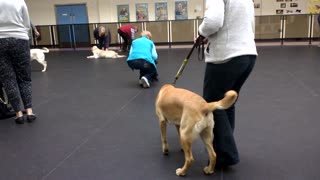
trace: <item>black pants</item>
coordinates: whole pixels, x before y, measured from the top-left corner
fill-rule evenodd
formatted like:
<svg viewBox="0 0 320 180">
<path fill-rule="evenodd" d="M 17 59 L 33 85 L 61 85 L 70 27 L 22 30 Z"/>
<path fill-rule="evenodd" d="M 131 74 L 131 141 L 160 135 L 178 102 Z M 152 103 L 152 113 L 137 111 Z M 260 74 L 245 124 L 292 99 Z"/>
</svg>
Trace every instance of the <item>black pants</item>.
<svg viewBox="0 0 320 180">
<path fill-rule="evenodd" d="M 249 55 L 232 58 L 230 61 L 220 64 L 207 63 L 206 66 L 204 82 L 203 95 L 204 99 L 208 102 L 218 101 L 223 98 L 225 93 L 229 90 L 235 90 L 239 94 L 241 88 L 250 74 L 254 66 L 256 60 L 256 56 Z M 214 116 L 215 124 L 213 132 L 214 132 L 214 139 L 213 143 L 217 156 L 217 165 L 233 165 L 239 162 L 239 157 L 238 152 L 233 134 L 235 127 L 235 105 L 226 110 L 218 110 L 214 111 Z"/>
<path fill-rule="evenodd" d="M 126 33 L 121 31 L 122 30 L 118 29 L 118 33 L 122 38 L 124 41 L 124 42 L 121 49 L 125 51 L 130 50 L 132 42 L 132 37 Z"/>
<path fill-rule="evenodd" d="M 139 78 L 140 80 L 142 76 L 146 77 L 149 81 L 157 80 L 157 71 L 153 64 L 150 63 L 142 59 L 138 59 L 136 60 L 131 60 L 127 61 L 128 65 L 132 70 L 137 69 L 135 70 L 140 70 L 140 74 Z"/>
<path fill-rule="evenodd" d="M 32 107 L 32 101 L 31 76 L 30 53 L 29 40 L 24 40 L 12 38 L 0 38 L 0 81 L 3 85 L 8 97 L 10 103 L 15 112 L 22 111 L 20 100 L 20 95 L 25 109 Z"/>
</svg>

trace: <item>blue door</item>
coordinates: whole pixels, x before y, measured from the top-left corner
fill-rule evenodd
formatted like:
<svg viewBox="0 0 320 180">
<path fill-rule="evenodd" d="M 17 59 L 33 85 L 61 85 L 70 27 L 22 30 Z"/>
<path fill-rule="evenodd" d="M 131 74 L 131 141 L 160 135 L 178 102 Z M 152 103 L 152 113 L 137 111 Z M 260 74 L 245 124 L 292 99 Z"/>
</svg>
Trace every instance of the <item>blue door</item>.
<svg viewBox="0 0 320 180">
<path fill-rule="evenodd" d="M 56 8 L 57 26 L 59 43 L 60 47 L 69 47 L 73 48 L 80 47 L 86 47 L 90 46 L 90 38 L 88 22 L 87 9 L 85 4 L 77 4 L 75 5 L 57 5 Z"/>
</svg>

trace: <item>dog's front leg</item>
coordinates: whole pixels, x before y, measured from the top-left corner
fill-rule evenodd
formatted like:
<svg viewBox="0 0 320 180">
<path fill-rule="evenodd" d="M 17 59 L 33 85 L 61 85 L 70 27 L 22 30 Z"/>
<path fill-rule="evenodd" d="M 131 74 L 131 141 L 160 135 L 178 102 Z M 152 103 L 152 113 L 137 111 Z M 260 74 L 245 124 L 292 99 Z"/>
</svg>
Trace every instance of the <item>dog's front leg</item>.
<svg viewBox="0 0 320 180">
<path fill-rule="evenodd" d="M 181 176 L 185 176 L 187 171 L 193 162 L 194 160 L 192 153 L 192 149 L 191 146 L 192 142 L 192 138 L 191 137 L 187 138 L 187 136 L 185 136 L 182 132 L 181 138 L 180 136 L 182 147 L 184 152 L 185 158 L 185 162 L 183 167 L 176 170 L 176 175 Z"/>
<path fill-rule="evenodd" d="M 167 142 L 166 133 L 166 129 L 167 125 L 165 120 L 160 120 L 160 127 L 161 135 L 162 147 L 162 151 L 164 155 L 168 155 L 169 151 L 169 147 Z"/>
</svg>

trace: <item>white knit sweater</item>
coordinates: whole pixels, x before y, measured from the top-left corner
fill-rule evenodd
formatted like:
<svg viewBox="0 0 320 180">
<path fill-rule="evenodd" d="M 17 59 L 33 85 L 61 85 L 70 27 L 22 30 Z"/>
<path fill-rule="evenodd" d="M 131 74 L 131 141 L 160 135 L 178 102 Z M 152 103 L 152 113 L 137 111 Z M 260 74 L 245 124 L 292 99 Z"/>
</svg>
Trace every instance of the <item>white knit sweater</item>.
<svg viewBox="0 0 320 180">
<path fill-rule="evenodd" d="M 246 55 L 257 55 L 257 52 L 254 39 L 254 6 L 252 0 L 206 0 L 206 9 L 204 19 L 199 28 L 199 34 L 209 39 L 209 41 L 205 50 L 206 62 L 221 63 L 229 59 L 237 56 Z"/>
<path fill-rule="evenodd" d="M 30 27 L 30 23 L 28 11 L 26 4 L 24 0 L 0 0 L 0 38 L 6 38 L 11 37 L 19 39 L 23 39 L 28 40 L 29 38 L 28 34 Z"/>
</svg>

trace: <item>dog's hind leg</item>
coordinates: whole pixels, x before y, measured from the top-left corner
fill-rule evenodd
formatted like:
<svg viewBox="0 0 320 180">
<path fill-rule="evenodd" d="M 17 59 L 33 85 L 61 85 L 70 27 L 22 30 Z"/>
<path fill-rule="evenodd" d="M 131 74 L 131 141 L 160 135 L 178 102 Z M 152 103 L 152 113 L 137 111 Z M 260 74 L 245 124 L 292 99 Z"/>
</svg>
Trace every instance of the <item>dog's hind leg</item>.
<svg viewBox="0 0 320 180">
<path fill-rule="evenodd" d="M 180 145 L 181 147 L 181 151 L 183 151 L 182 146 L 181 140 L 180 137 L 181 137 L 180 132 L 180 125 L 175 125 L 175 127 L 176 127 L 179 138 Z"/>
<path fill-rule="evenodd" d="M 209 165 L 204 168 L 203 170 L 205 174 L 212 174 L 214 171 L 215 166 L 216 162 L 216 154 L 213 148 L 213 127 L 206 127 L 200 134 L 201 138 L 205 145 L 208 153 L 209 159 Z"/>
<path fill-rule="evenodd" d="M 47 68 L 47 61 L 43 60 L 45 61 L 42 61 L 43 68 L 42 72 L 45 72 Z"/>
<path fill-rule="evenodd" d="M 159 120 L 160 126 L 161 141 L 162 143 L 162 151 L 164 155 L 168 155 L 169 151 L 169 147 L 167 141 L 166 135 L 166 131 L 167 123 L 165 119 L 163 118 L 164 119 L 159 119 L 160 121 Z"/>
<path fill-rule="evenodd" d="M 192 137 L 187 135 L 187 133 L 183 132 L 181 132 L 181 138 L 180 136 L 182 147 L 184 152 L 185 158 L 185 162 L 183 167 L 176 170 L 176 175 L 181 176 L 185 176 L 187 171 L 193 162 L 194 160 L 192 153 L 192 141 L 193 141 Z"/>
<path fill-rule="evenodd" d="M 180 125 L 175 125 L 175 126 L 177 130 L 177 132 L 180 138 Z"/>
</svg>

